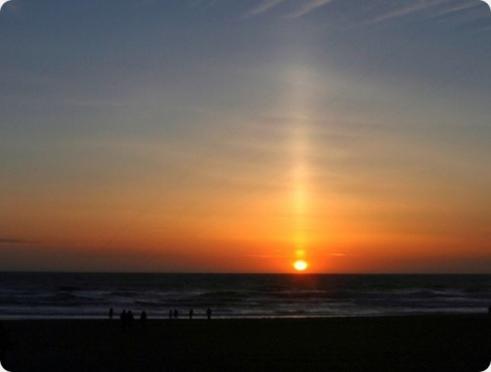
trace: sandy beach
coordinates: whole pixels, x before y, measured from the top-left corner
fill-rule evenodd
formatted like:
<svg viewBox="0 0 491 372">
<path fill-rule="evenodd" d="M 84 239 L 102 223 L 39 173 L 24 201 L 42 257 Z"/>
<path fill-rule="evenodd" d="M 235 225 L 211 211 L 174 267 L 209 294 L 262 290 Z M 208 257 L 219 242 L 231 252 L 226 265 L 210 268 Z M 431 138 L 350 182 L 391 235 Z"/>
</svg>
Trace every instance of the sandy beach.
<svg viewBox="0 0 491 372">
<path fill-rule="evenodd" d="M 2 344 L 1 359 L 5 368 L 12 372 L 37 371 L 224 371 L 236 370 L 253 371 L 260 370 L 281 371 L 483 371 L 491 359 L 491 318 L 484 316 L 414 316 L 410 317 L 252 320 L 149 320 L 144 324 L 137 320 L 129 327 L 123 328 L 118 320 L 20 320 L 2 321 Z"/>
</svg>

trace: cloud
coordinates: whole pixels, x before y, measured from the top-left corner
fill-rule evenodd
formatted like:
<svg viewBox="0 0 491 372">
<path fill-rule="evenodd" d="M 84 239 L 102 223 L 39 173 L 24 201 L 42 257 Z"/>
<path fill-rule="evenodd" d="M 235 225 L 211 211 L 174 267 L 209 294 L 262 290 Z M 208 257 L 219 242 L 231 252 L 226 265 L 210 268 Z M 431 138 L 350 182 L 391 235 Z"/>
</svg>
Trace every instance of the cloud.
<svg viewBox="0 0 491 372">
<path fill-rule="evenodd" d="M 381 22 L 413 15 L 415 13 L 423 12 L 430 9 L 438 15 L 442 16 L 480 6 L 484 3 L 491 9 L 491 0 L 407 0 L 403 2 L 393 1 L 386 2 L 383 10 L 376 15 L 362 23 L 365 24 L 375 24 Z M 332 0 L 296 0 L 292 1 L 286 0 L 262 0 L 253 8 L 248 11 L 244 16 L 249 17 L 259 15 L 268 12 L 282 4 L 286 4 L 290 11 L 284 17 L 293 19 L 302 17 L 332 2 Z"/>
<path fill-rule="evenodd" d="M 406 17 L 416 13 L 423 12 L 427 10 L 432 10 L 436 15 L 441 16 L 473 8 L 480 5 L 483 2 L 490 6 L 491 0 L 467 1 L 462 1 L 453 3 L 447 0 L 419 0 L 410 2 L 406 5 L 393 8 L 371 19 L 366 23 L 370 24 L 374 24 L 395 19 Z"/>
<path fill-rule="evenodd" d="M 26 240 L 14 238 L 8 237 L 0 237 L 0 245 L 3 244 L 23 244 L 28 243 Z"/>
<path fill-rule="evenodd" d="M 248 12 L 247 12 L 246 16 L 249 16 L 258 15 L 268 11 L 281 3 L 285 1 L 286 0 L 265 0 L 260 4 L 255 7 Z"/>
<path fill-rule="evenodd" d="M 449 7 L 440 12 L 439 16 L 444 16 L 450 14 L 474 8 L 477 6 L 481 6 L 481 4 L 472 2 L 467 2 L 459 4 L 451 7 Z"/>
<path fill-rule="evenodd" d="M 294 10 L 287 15 L 286 18 L 297 18 L 301 17 L 310 13 L 316 9 L 325 5 L 333 0 L 310 0 L 302 1 L 296 0 Z M 252 16 L 261 14 L 267 12 L 281 4 L 286 2 L 286 0 L 263 0 L 260 4 L 255 7 L 248 12 L 247 12 L 246 16 Z"/>
<path fill-rule="evenodd" d="M 406 6 L 402 6 L 384 13 L 373 19 L 368 23 L 377 23 L 389 20 L 395 18 L 399 18 L 404 17 L 409 15 L 423 10 L 427 8 L 441 3 L 447 0 L 429 0 L 427 1 L 418 1 L 412 2 Z"/>
<path fill-rule="evenodd" d="M 343 257 L 348 256 L 344 253 L 331 253 L 331 256 L 336 257 Z"/>
<path fill-rule="evenodd" d="M 310 13 L 316 9 L 321 7 L 331 2 L 333 0 L 312 0 L 308 2 L 303 4 L 294 11 L 288 15 L 288 18 L 297 18 L 301 17 Z"/>
</svg>

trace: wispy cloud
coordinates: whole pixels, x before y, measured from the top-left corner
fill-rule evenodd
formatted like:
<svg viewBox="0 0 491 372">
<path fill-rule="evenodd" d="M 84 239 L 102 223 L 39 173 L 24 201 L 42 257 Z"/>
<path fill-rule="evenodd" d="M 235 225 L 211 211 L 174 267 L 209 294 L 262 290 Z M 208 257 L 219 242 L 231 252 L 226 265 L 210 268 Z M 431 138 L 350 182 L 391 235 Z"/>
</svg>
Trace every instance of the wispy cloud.
<svg viewBox="0 0 491 372">
<path fill-rule="evenodd" d="M 311 0 L 307 2 L 302 4 L 294 11 L 290 13 L 287 17 L 290 18 L 298 18 L 308 14 L 317 9 L 331 2 L 333 0 Z"/>
<path fill-rule="evenodd" d="M 453 6 L 445 7 L 434 15 L 434 19 L 443 19 L 454 16 L 460 13 L 468 12 L 470 10 L 476 10 L 481 9 L 482 5 L 482 1 L 474 1 L 476 2 L 468 1 L 470 2 L 465 2 L 454 5 Z M 460 21 L 466 21 L 469 19 L 470 15 L 466 17 L 462 16 Z M 482 13 L 480 12 L 474 13 L 474 15 Z"/>
<path fill-rule="evenodd" d="M 285 1 L 286 0 L 264 0 L 258 5 L 252 9 L 248 12 L 247 12 L 246 16 L 252 16 L 261 14 L 267 12 L 281 3 Z"/>
<path fill-rule="evenodd" d="M 28 243 L 26 240 L 14 238 L 8 237 L 0 237 L 0 244 L 23 244 Z"/>
<path fill-rule="evenodd" d="M 375 24 L 396 19 L 412 16 L 414 14 L 428 12 L 427 17 L 444 17 L 453 14 L 482 6 L 482 1 L 473 0 L 475 1 L 465 0 L 456 1 L 442 0 L 417 0 L 404 5 L 395 6 L 382 12 L 377 16 L 370 19 L 366 24 Z"/>
<path fill-rule="evenodd" d="M 321 7 L 331 2 L 333 0 L 295 0 L 295 2 L 288 2 L 288 6 L 292 5 L 291 6 L 293 10 L 285 16 L 287 18 L 298 18 L 308 14 Z M 287 0 L 264 0 L 246 13 L 246 17 L 258 15 L 265 13 L 269 11 L 283 3 L 287 3 Z"/>
<path fill-rule="evenodd" d="M 443 10 L 438 14 L 441 15 L 445 15 L 454 13 L 462 11 L 479 7 L 481 7 L 481 2 L 463 2 L 450 7 L 448 7 Z"/>
<path fill-rule="evenodd" d="M 433 6 L 439 5 L 448 0 L 418 0 L 403 6 L 398 6 L 383 13 L 372 19 L 371 19 L 369 23 L 377 23 L 386 21 L 392 19 L 404 17 L 424 10 Z"/>
</svg>

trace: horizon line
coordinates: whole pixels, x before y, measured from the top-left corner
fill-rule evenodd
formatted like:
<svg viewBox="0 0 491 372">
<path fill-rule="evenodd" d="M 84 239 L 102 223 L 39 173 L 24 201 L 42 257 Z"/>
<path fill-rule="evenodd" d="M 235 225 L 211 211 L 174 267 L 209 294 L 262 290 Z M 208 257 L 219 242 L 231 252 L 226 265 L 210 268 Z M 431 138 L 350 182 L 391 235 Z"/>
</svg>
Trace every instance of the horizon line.
<svg viewBox="0 0 491 372">
<path fill-rule="evenodd" d="M 88 271 L 38 270 L 0 270 L 0 274 L 90 274 L 100 274 L 131 275 L 238 275 L 272 275 L 311 276 L 327 275 L 336 276 L 401 276 L 410 275 L 414 276 L 418 275 L 422 276 L 463 275 L 491 275 L 491 272 L 404 272 L 362 272 L 358 273 L 354 272 L 334 272 L 330 273 L 326 272 L 311 272 L 307 273 L 289 272 L 201 272 L 163 271 L 159 272 L 153 271 Z"/>
</svg>

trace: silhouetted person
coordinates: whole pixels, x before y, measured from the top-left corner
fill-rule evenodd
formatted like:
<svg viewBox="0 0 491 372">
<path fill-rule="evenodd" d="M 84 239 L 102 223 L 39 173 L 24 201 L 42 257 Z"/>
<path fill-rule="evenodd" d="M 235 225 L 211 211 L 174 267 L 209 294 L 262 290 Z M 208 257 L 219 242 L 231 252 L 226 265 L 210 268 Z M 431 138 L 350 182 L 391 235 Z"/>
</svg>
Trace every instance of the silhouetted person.
<svg viewBox="0 0 491 372">
<path fill-rule="evenodd" d="M 491 317 L 491 306 L 489 307 L 488 308 L 488 315 L 490 315 Z"/>
<path fill-rule="evenodd" d="M 110 320 L 114 319 L 113 318 L 114 312 L 112 306 L 109 310 L 109 311 L 108 315 Z"/>
<path fill-rule="evenodd" d="M 193 319 L 194 311 L 193 309 L 190 309 L 189 314 L 189 319 L 192 320 Z"/>
<path fill-rule="evenodd" d="M 134 316 L 131 310 L 129 310 L 127 314 L 127 318 L 128 324 L 131 324 L 133 322 L 134 318 Z"/>
<path fill-rule="evenodd" d="M 212 313 L 212 311 L 209 307 L 206 312 L 207 318 L 209 320 L 211 319 Z"/>
<path fill-rule="evenodd" d="M 143 323 L 144 322 L 147 320 L 147 315 L 145 311 L 142 311 L 140 315 L 140 319 Z"/>
<path fill-rule="evenodd" d="M 123 328 L 125 328 L 127 323 L 127 314 L 126 310 L 123 310 L 120 315 L 121 324 Z"/>
<path fill-rule="evenodd" d="M 174 309 L 174 310 L 173 314 L 175 319 L 178 319 L 179 314 L 177 309 Z"/>
</svg>

